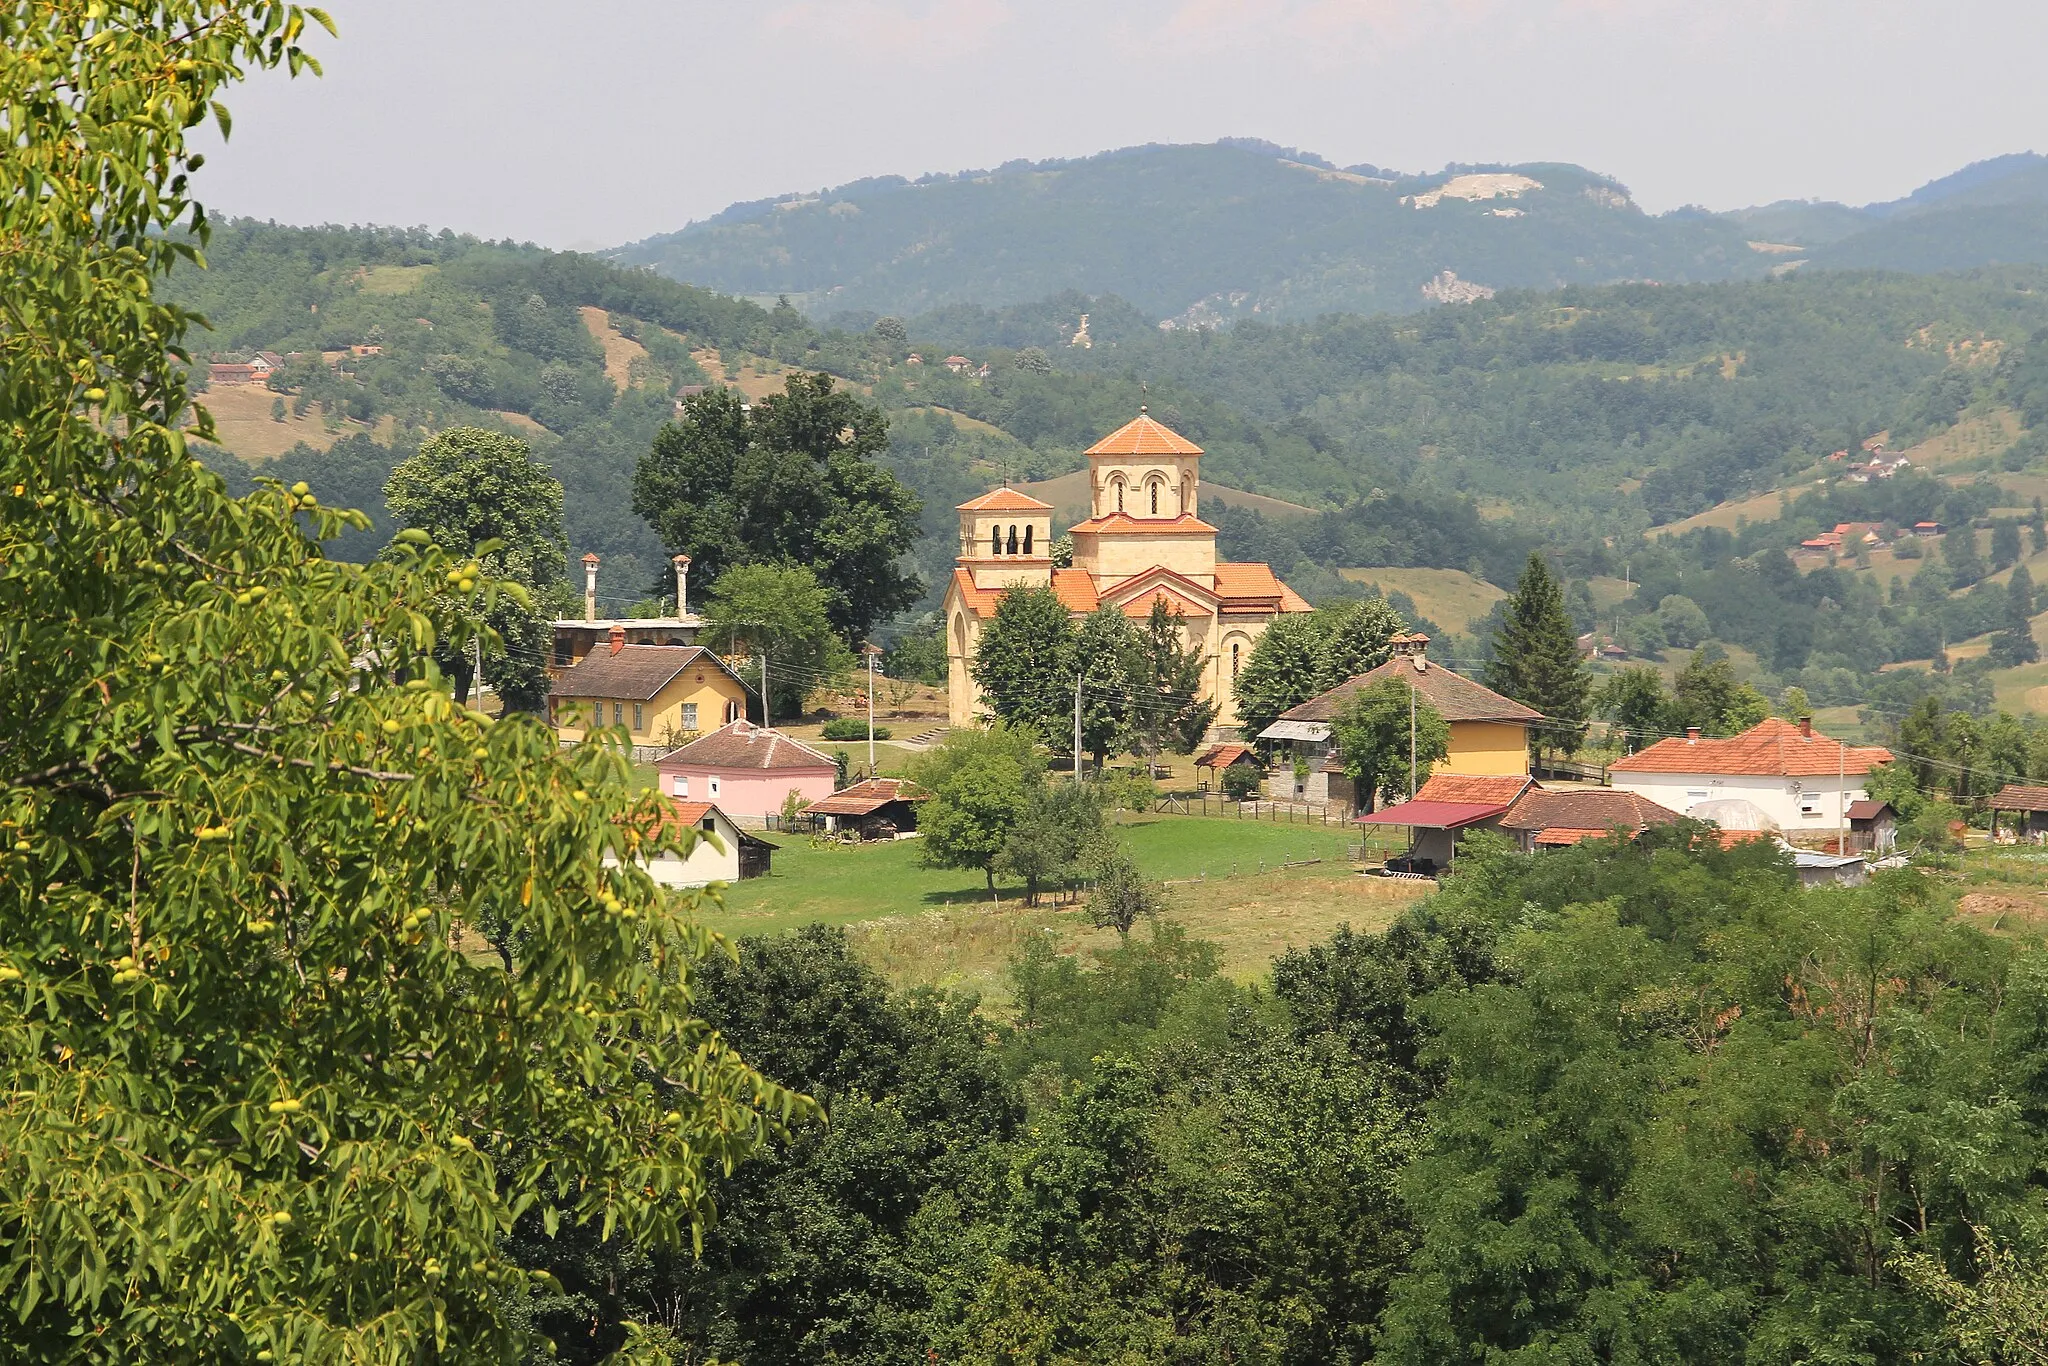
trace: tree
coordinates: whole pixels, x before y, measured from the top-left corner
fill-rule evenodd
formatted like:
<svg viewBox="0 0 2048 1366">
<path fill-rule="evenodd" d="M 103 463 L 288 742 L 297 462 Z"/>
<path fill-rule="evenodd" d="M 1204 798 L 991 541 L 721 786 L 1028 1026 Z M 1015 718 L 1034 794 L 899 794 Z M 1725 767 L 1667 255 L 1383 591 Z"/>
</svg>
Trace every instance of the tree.
<svg viewBox="0 0 2048 1366">
<path fill-rule="evenodd" d="M 1658 739 L 1668 726 L 1671 703 L 1658 670 L 1648 666 L 1629 666 L 1609 675 L 1592 698 L 1594 709 L 1622 732 L 1625 753 L 1633 753 L 1644 741 Z"/>
<path fill-rule="evenodd" d="M 1659 625 L 1667 644 L 1680 648 L 1691 648 L 1700 644 L 1706 637 L 1710 629 L 1709 621 L 1703 609 L 1691 598 L 1676 594 L 1666 595 L 1660 602 L 1657 611 Z"/>
<path fill-rule="evenodd" d="M 533 1288 L 504 1245 L 522 1210 L 559 1193 L 550 1222 L 675 1249 L 705 1227 L 708 1182 L 812 1106 L 758 1075 L 694 1011 L 692 974 L 712 942 L 693 917 L 697 898 L 657 888 L 636 860 L 656 850 L 685 854 L 693 834 L 661 827 L 658 802 L 631 794 L 623 759 L 594 746 L 563 752 L 547 728 L 522 717 L 496 723 L 450 701 L 431 652 L 465 626 L 439 610 L 459 561 L 417 541 L 370 567 L 327 560 L 317 542 L 368 520 L 273 481 L 236 500 L 186 446 L 218 435 L 183 379 L 187 314 L 153 296 L 166 274 L 207 244 L 210 222 L 189 196 L 188 128 L 228 117 L 212 98 L 246 70 L 305 67 L 306 10 L 265 0 L 167 0 L 148 9 L 48 5 L 10 11 L 0 107 L 30 111 L 0 148 L 0 239 L 34 247 L 9 254 L 0 377 L 0 703 L 9 719 L 0 775 L 0 1282 L 9 1286 L 9 1352 L 25 1361 L 514 1360 L 534 1346 L 513 1321 Z M 486 607 L 508 591 L 484 575 L 461 591 Z M 488 962 L 456 948 L 457 930 L 485 937 Z"/>
<path fill-rule="evenodd" d="M 1127 748 L 1133 737 L 1134 694 L 1133 672 L 1139 648 L 1139 633 L 1122 611 L 1112 604 L 1103 604 L 1081 621 L 1076 640 L 1076 657 L 1083 685 L 1081 743 L 1100 772 L 1111 753 Z"/>
<path fill-rule="evenodd" d="M 459 560 L 474 562 L 487 575 L 523 588 L 527 603 L 507 594 L 488 616 L 472 620 L 496 636 L 485 653 L 485 675 L 510 710 L 540 711 L 548 694 L 552 640 L 544 605 L 564 599 L 567 543 L 562 524 L 563 488 L 544 465 L 535 462 L 523 440 L 477 427 L 455 427 L 435 435 L 392 471 L 384 486 L 385 503 L 400 527 L 422 533 Z M 456 702 L 467 702 L 473 671 L 472 657 L 444 646 L 435 658 L 454 680 Z M 447 610 L 458 611 L 459 584 L 448 596 Z"/>
<path fill-rule="evenodd" d="M 716 581 L 704 607 L 707 643 L 745 650 L 765 662 L 776 715 L 789 716 L 800 712 L 805 698 L 815 689 L 842 684 L 854 667 L 853 656 L 834 630 L 829 616 L 831 596 L 807 568 L 754 563 L 731 568 Z"/>
<path fill-rule="evenodd" d="M 1696 652 L 1676 677 L 1671 715 L 1672 728 L 1697 726 L 1710 735 L 1731 735 L 1752 727 L 1770 716 L 1768 701 L 1750 684 L 1738 682 L 1726 653 L 1712 644 Z"/>
<path fill-rule="evenodd" d="M 1100 928 L 1113 928 L 1124 941 L 1137 920 L 1158 914 L 1162 903 L 1160 891 L 1141 874 L 1124 840 L 1112 838 L 1100 841 L 1093 862 L 1093 884 L 1086 907 L 1090 924 Z"/>
<path fill-rule="evenodd" d="M 1321 609 L 1314 615 L 1323 621 L 1323 638 L 1317 673 L 1317 694 L 1382 665 L 1391 657 L 1391 638 L 1408 631 L 1408 624 L 1384 597 L 1375 596 L 1350 604 Z"/>
<path fill-rule="evenodd" d="M 1037 753 L 1031 731 L 998 724 L 985 731 L 956 731 L 912 767 L 911 778 L 929 797 L 920 810 L 919 860 L 928 867 L 981 869 L 993 896 L 995 868 L 1012 832 L 1025 817 L 1034 792 L 1043 781 L 1043 762 Z"/>
<path fill-rule="evenodd" d="M 1549 724 L 1532 730 L 1531 746 L 1538 756 L 1546 749 L 1574 753 L 1583 739 L 1591 689 L 1590 674 L 1578 650 L 1575 634 L 1558 584 L 1541 555 L 1532 552 L 1515 590 L 1506 601 L 1504 619 L 1494 641 L 1494 659 L 1486 672 L 1489 687 L 1542 713 Z"/>
<path fill-rule="evenodd" d="M 1260 636 L 1239 671 L 1234 690 L 1243 735 L 1254 738 L 1280 718 L 1281 714 L 1324 691 L 1319 685 L 1324 669 L 1324 631 L 1313 614 L 1285 614 L 1274 617 Z"/>
<path fill-rule="evenodd" d="M 1420 699 L 1405 680 L 1387 677 L 1360 689 L 1332 722 L 1332 730 L 1346 774 L 1352 779 L 1360 804 L 1370 811 L 1381 800 L 1392 800 L 1411 794 L 1411 774 L 1416 785 L 1427 779 L 1433 765 L 1448 755 L 1449 726 L 1430 704 Z"/>
<path fill-rule="evenodd" d="M 1262 787 L 1263 775 L 1259 768 L 1251 764 L 1234 763 L 1224 768 L 1219 784 L 1225 796 L 1232 800 L 1243 801 L 1255 798 Z"/>
<path fill-rule="evenodd" d="M 1965 520 L 1942 536 L 1943 559 L 1948 569 L 1949 587 L 1956 589 L 1967 588 L 1985 577 L 1986 567 L 1977 545 L 1975 529 Z"/>
<path fill-rule="evenodd" d="M 1170 607 L 1163 597 L 1155 596 L 1144 626 L 1139 631 L 1131 668 L 1135 707 L 1134 726 L 1143 737 L 1146 757 L 1156 757 L 1164 747 L 1183 754 L 1192 752 L 1208 732 L 1218 710 L 1214 700 L 1201 700 L 1205 661 L 1199 646 L 1183 644 L 1183 620 L 1179 611 Z"/>
<path fill-rule="evenodd" d="M 883 316 L 875 322 L 870 330 L 873 337 L 891 350 L 906 349 L 909 344 L 909 335 L 903 320 L 893 316 Z"/>
<path fill-rule="evenodd" d="M 2022 554 L 2018 523 L 2009 519 L 2000 519 L 1993 523 L 1991 542 L 1991 567 L 1993 572 L 2001 571 L 2017 563 Z"/>
<path fill-rule="evenodd" d="M 1995 665 L 2003 667 L 2035 662 L 2041 655 L 2033 635 L 2032 616 L 2034 588 L 2030 572 L 2024 563 L 2014 568 L 2006 586 L 2006 609 L 2003 629 L 1992 639 L 1990 653 Z"/>
<path fill-rule="evenodd" d="M 1009 832 L 996 867 L 1025 883 L 1027 904 L 1036 905 L 1043 884 L 1073 879 L 1087 850 L 1103 831 L 1103 814 L 1094 789 L 1081 782 L 1050 781 L 1039 783 L 1030 793 L 1022 815 Z"/>
<path fill-rule="evenodd" d="M 1071 613 L 1048 586 L 1019 586 L 1008 588 L 998 602 L 996 613 L 982 630 L 970 668 L 989 714 L 1006 725 L 1031 727 L 1054 744 L 1071 735 L 1074 678 L 1076 673 L 1075 634 Z"/>
<path fill-rule="evenodd" d="M 270 410 L 271 420 L 276 423 L 282 423 L 286 420 L 287 406 L 282 396 L 273 399 Z"/>
<path fill-rule="evenodd" d="M 1778 711 L 1781 716 L 1796 720 L 1801 717 L 1811 716 L 1812 708 L 1809 696 L 1805 689 L 1791 684 L 1785 688 L 1781 694 Z"/>
<path fill-rule="evenodd" d="M 688 553 L 696 572 L 716 581 L 728 568 L 752 564 L 808 566 L 829 592 L 832 625 L 848 640 L 865 639 L 877 623 L 916 601 L 923 586 L 899 561 L 915 545 L 921 501 L 876 461 L 887 449 L 887 419 L 879 409 L 835 387 L 829 375 L 796 373 L 787 378 L 784 391 L 747 405 L 738 393 L 718 386 L 686 400 L 681 420 L 662 427 L 634 473 L 633 508 L 652 525 L 670 554 Z"/>
<path fill-rule="evenodd" d="M 1053 374 L 1053 367 L 1048 355 L 1043 348 L 1033 346 L 1023 348 L 1015 353 L 1013 361 L 1016 368 L 1026 373 L 1041 376 Z"/>
</svg>

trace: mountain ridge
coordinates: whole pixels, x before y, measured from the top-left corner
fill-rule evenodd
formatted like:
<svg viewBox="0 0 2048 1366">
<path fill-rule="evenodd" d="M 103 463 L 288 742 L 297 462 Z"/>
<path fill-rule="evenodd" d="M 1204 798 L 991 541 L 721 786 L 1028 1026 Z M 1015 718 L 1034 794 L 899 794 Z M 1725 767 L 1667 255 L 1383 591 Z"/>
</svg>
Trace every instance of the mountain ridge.
<svg viewBox="0 0 2048 1366">
<path fill-rule="evenodd" d="M 1345 168 L 1314 152 L 1246 137 L 1205 144 L 1143 144 L 1079 158 L 1009 161 L 993 169 L 864 178 L 844 185 L 734 204 L 707 219 L 602 254 L 704 287 L 765 299 L 784 294 L 814 316 L 911 315 L 963 304 L 1003 307 L 1067 291 L 1120 296 L 1157 319 L 1204 327 L 1235 317 L 1303 318 L 1330 311 L 1408 312 L 1501 289 L 1629 282 L 1698 283 L 1757 278 L 1801 264 L 1925 271 L 2048 260 L 2048 158 L 2026 151 L 1976 162 L 1895 200 L 1854 207 L 1826 201 L 1794 201 L 1718 213 L 1690 207 L 1649 215 L 1618 179 L 1566 162 L 1455 164 L 1421 175 L 1363 163 Z M 1880 231 L 1909 218 L 1932 221 L 1915 231 Z"/>
</svg>

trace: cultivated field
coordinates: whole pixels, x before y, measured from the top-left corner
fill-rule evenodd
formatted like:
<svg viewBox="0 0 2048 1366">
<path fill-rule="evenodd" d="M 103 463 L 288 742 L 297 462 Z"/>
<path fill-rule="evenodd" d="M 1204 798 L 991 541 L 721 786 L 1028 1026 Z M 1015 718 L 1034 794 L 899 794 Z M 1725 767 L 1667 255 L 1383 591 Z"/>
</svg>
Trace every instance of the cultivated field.
<svg viewBox="0 0 2048 1366">
<path fill-rule="evenodd" d="M 1463 632 L 1473 620 L 1486 616 L 1493 604 L 1509 596 L 1504 590 L 1461 570 L 1422 568 L 1352 568 L 1339 571 L 1346 580 L 1378 586 L 1384 592 L 1398 591 L 1409 595 L 1419 612 L 1447 629 Z"/>
</svg>

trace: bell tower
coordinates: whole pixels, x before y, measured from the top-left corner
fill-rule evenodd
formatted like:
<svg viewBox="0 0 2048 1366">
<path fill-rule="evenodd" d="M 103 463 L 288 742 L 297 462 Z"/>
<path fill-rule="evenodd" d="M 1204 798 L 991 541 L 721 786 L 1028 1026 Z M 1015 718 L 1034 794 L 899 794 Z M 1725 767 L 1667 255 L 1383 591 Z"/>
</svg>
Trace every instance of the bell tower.
<svg viewBox="0 0 2048 1366">
<path fill-rule="evenodd" d="M 1156 420 L 1142 406 L 1139 416 L 1089 449 L 1092 518 L 1122 514 L 1145 522 L 1198 515 L 1200 448 Z"/>
<path fill-rule="evenodd" d="M 960 565 L 971 573 L 977 588 L 996 589 L 1019 584 L 1045 585 L 1051 583 L 1051 538 L 1052 506 L 1006 486 L 960 505 Z"/>
</svg>

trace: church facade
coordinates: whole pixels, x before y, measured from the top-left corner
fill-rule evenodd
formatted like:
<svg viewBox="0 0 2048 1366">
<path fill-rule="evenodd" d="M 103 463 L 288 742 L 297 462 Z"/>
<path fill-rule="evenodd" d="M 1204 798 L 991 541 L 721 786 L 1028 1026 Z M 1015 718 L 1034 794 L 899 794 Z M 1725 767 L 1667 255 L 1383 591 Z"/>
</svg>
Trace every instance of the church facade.
<svg viewBox="0 0 2048 1366">
<path fill-rule="evenodd" d="M 1012 488 L 1000 488 L 959 506 L 961 551 L 943 602 L 949 654 L 949 721 L 958 728 L 982 723 L 984 709 L 971 669 L 982 630 L 1006 591 L 1013 586 L 1048 586 L 1078 619 L 1106 602 L 1137 621 L 1148 617 L 1157 599 L 1181 617 L 1185 641 L 1203 651 L 1205 697 L 1218 703 L 1217 728 L 1237 727 L 1234 680 L 1269 623 L 1281 613 L 1313 610 L 1264 563 L 1219 562 L 1215 527 L 1199 518 L 1201 449 L 1141 410 L 1139 416 L 1089 449 L 1090 517 L 1069 529 L 1073 544 L 1072 567 L 1055 567 L 1051 557 L 1053 507 Z"/>
</svg>

